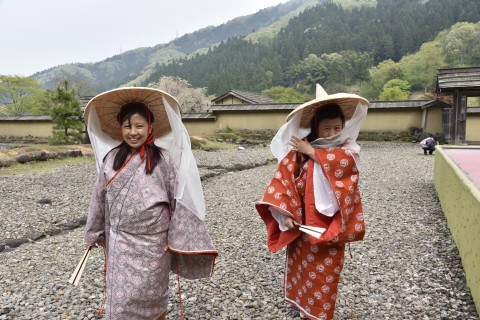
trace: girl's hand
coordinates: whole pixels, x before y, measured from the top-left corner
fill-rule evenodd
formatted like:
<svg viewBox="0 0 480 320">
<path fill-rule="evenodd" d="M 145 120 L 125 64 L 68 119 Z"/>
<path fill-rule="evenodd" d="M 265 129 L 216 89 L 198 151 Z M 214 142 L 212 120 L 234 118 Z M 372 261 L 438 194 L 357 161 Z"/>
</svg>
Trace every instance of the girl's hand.
<svg viewBox="0 0 480 320">
<path fill-rule="evenodd" d="M 310 157 L 310 158 L 315 159 L 315 153 L 314 149 L 309 142 L 303 140 L 295 136 L 292 136 L 289 143 L 293 148 L 295 150 Z"/>
<path fill-rule="evenodd" d="M 96 248 L 101 247 L 105 247 L 105 244 L 103 243 L 97 243 L 90 245 L 85 243 L 85 247 L 87 248 L 89 247 Z"/>
<path fill-rule="evenodd" d="M 294 219 L 288 216 L 286 217 L 285 218 L 285 222 L 284 220 L 285 225 L 289 230 L 294 228 L 295 227 L 295 223 L 296 223 Z"/>
</svg>

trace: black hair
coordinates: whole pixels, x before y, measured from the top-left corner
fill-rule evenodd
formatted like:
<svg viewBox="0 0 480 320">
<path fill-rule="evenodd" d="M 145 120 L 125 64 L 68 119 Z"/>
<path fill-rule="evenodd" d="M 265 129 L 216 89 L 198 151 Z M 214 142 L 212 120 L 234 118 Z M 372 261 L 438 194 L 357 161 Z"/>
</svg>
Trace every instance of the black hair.
<svg viewBox="0 0 480 320">
<path fill-rule="evenodd" d="M 318 124 L 321 120 L 328 119 L 333 119 L 340 118 L 342 121 L 342 126 L 346 125 L 345 124 L 345 117 L 339 105 L 334 103 L 330 104 L 327 104 L 318 108 L 314 111 L 314 115 L 311 121 L 311 131 L 307 137 L 307 141 L 311 142 L 318 139 L 317 132 Z"/>
<path fill-rule="evenodd" d="M 123 122 L 127 120 L 127 118 L 129 122 L 132 115 L 137 114 L 143 117 L 148 121 L 149 118 L 151 126 L 154 121 L 154 117 L 152 112 L 148 108 L 146 105 L 140 102 L 131 102 L 124 105 L 121 109 L 117 116 L 118 123 L 121 126 Z M 160 161 L 161 157 L 161 148 L 157 147 L 153 142 L 149 144 L 145 144 L 145 151 L 148 155 L 150 160 L 150 170 L 149 170 L 147 161 L 145 161 L 145 170 L 146 174 L 151 174 L 155 167 Z M 131 153 L 131 147 L 124 141 L 115 149 L 119 149 L 115 157 L 113 165 L 113 169 L 117 171 L 122 167 Z"/>
</svg>

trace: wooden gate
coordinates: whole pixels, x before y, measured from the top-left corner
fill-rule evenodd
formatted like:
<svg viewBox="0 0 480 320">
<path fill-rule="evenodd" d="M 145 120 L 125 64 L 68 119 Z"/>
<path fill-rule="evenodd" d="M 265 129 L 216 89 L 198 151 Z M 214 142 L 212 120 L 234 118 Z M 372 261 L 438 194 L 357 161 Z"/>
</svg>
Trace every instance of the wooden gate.
<svg viewBox="0 0 480 320">
<path fill-rule="evenodd" d="M 454 129 L 452 121 L 453 115 L 453 108 L 444 108 L 442 111 L 442 130 L 444 135 L 445 141 L 445 143 L 449 143 L 448 144 L 452 143 L 454 138 L 454 134 L 453 129 Z"/>
</svg>

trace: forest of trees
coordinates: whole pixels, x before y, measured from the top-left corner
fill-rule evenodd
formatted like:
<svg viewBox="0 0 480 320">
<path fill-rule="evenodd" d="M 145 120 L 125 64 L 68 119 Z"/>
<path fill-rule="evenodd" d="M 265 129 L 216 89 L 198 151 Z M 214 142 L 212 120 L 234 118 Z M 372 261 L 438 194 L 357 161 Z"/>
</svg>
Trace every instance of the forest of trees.
<svg viewBox="0 0 480 320">
<path fill-rule="evenodd" d="M 398 78 L 409 83 L 394 82 L 389 84 L 390 97 L 398 88 L 427 91 L 438 68 L 480 65 L 480 49 L 477 38 L 467 37 L 472 31 L 478 35 L 480 16 L 480 0 L 443 0 L 427 1 L 397 0 L 378 0 L 376 7 L 345 9 L 332 3 L 317 5 L 291 19 L 286 27 L 280 31 L 271 44 L 255 43 L 234 37 L 209 50 L 207 54 L 175 60 L 170 64 L 157 65 L 155 71 L 145 81 L 145 85 L 167 75 L 185 79 L 194 87 L 207 88 L 209 94 L 219 95 L 232 88 L 259 92 L 272 87 L 291 87 L 302 93 L 313 93 L 315 83 L 320 83 L 330 92 L 345 90 L 360 92 L 370 99 L 378 99 L 388 81 Z M 382 74 L 383 82 L 375 78 L 375 72 L 382 73 L 386 65 L 393 68 L 388 75 Z M 455 36 L 446 37 L 446 31 L 458 22 L 472 22 L 455 26 Z M 469 50 L 468 57 L 464 50 Z M 453 51 L 458 56 L 451 56 Z"/>
</svg>

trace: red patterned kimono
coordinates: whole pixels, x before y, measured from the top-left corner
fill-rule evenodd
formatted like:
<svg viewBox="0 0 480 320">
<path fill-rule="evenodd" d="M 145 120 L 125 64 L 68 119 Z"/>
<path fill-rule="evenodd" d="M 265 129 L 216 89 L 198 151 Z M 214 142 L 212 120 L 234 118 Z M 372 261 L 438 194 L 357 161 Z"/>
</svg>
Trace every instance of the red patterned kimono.
<svg viewBox="0 0 480 320">
<path fill-rule="evenodd" d="M 347 242 L 362 240 L 365 232 L 365 227 L 358 185 L 359 173 L 351 151 L 339 148 L 314 149 L 325 175 L 337 199 L 340 210 L 330 217 L 321 214 L 316 210 L 314 197 L 313 176 L 314 161 L 310 159 L 307 163 L 300 164 L 301 156 L 293 151 L 289 152 L 281 162 L 265 192 L 262 200 L 256 203 L 256 207 L 267 228 L 267 243 L 271 252 L 276 252 L 287 245 L 284 280 L 284 299 L 296 307 L 310 319 L 333 319 L 339 279 L 343 267 L 345 244 Z M 311 226 L 327 228 L 319 239 L 303 233 L 297 228 L 281 232 L 278 223 L 273 217 L 269 208 L 273 208 L 293 218 L 299 223 Z"/>
</svg>

